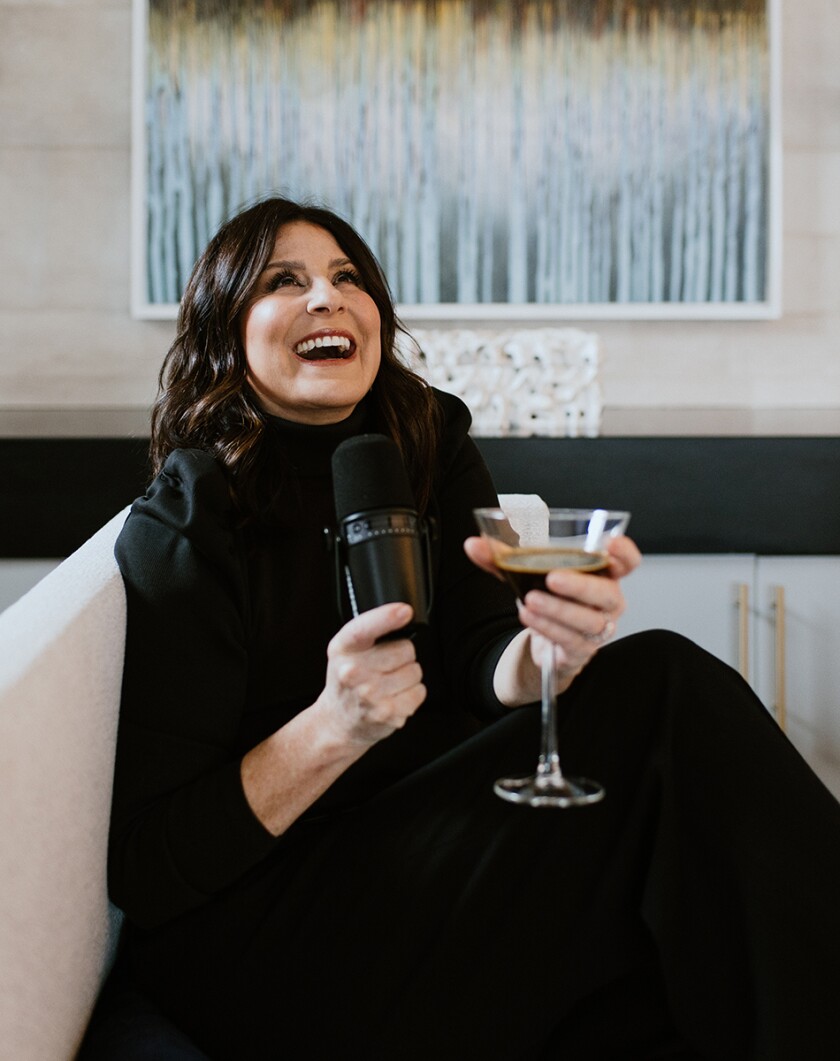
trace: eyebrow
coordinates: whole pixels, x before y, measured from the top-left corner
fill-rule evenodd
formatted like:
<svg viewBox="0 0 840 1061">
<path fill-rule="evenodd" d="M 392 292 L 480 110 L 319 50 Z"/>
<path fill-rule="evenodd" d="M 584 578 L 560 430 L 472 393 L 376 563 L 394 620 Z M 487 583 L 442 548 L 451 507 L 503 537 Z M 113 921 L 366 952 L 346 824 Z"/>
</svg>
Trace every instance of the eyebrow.
<svg viewBox="0 0 840 1061">
<path fill-rule="evenodd" d="M 306 267 L 304 262 L 292 260 L 277 260 L 269 262 L 265 267 L 265 271 L 272 268 L 286 268 L 292 270 L 304 271 Z M 352 264 L 351 259 L 345 257 L 330 260 L 328 267 L 330 269 Z"/>
</svg>

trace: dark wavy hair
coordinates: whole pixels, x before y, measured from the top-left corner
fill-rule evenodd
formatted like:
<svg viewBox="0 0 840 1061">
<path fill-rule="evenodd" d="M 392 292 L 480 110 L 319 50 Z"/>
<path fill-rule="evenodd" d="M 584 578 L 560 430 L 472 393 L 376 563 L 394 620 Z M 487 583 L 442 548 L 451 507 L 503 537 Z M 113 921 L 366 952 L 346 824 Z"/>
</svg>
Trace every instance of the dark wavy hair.
<svg viewBox="0 0 840 1061">
<path fill-rule="evenodd" d="M 405 330 L 397 317 L 391 292 L 381 267 L 363 238 L 342 217 L 324 208 L 273 196 L 251 205 L 223 225 L 196 262 L 181 301 L 175 337 L 159 374 L 159 392 L 152 409 L 150 458 L 154 475 L 158 474 L 171 450 L 189 446 L 212 452 L 227 470 L 235 503 L 245 518 L 253 517 L 268 504 L 262 456 L 267 417 L 248 382 L 245 352 L 241 338 L 241 317 L 259 277 L 269 261 L 280 227 L 295 221 L 307 222 L 327 230 L 358 270 L 365 289 L 377 306 L 381 323 L 381 363 L 370 394 L 379 423 L 400 449 L 421 511 L 427 505 L 431 489 L 439 426 L 439 407 L 430 388 L 398 358 L 396 336 Z"/>
</svg>

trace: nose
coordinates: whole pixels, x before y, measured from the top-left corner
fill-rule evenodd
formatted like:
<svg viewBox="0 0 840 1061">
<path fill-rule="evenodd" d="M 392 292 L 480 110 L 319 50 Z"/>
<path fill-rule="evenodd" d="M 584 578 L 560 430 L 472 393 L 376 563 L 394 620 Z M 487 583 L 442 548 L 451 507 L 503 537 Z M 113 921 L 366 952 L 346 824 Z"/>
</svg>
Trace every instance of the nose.
<svg viewBox="0 0 840 1061">
<path fill-rule="evenodd" d="M 318 277 L 312 281 L 306 310 L 311 314 L 325 315 L 336 312 L 343 308 L 343 301 L 340 290 L 326 277 Z"/>
</svg>

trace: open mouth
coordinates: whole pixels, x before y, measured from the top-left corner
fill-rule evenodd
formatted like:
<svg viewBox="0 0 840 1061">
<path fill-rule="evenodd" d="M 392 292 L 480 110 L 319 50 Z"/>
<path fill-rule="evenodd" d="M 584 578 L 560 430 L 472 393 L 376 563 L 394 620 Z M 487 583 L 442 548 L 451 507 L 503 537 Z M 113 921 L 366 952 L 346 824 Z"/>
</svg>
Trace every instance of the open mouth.
<svg viewBox="0 0 840 1061">
<path fill-rule="evenodd" d="M 305 340 L 295 346 L 294 351 L 296 355 L 306 360 L 331 360 L 346 359 L 352 356 L 356 348 L 355 343 L 347 337 L 342 335 L 327 335 Z"/>
</svg>

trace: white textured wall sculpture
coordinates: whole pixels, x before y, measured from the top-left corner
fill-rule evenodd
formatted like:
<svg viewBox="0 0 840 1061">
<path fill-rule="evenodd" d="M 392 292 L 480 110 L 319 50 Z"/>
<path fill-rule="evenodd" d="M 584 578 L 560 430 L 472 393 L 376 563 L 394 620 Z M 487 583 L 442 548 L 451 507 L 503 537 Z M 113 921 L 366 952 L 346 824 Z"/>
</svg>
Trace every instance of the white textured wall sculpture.
<svg viewBox="0 0 840 1061">
<path fill-rule="evenodd" d="M 434 386 L 457 395 L 465 401 L 474 416 L 473 435 L 487 437 L 516 436 L 597 436 L 600 428 L 602 404 L 599 382 L 599 339 L 595 334 L 572 328 L 534 328 L 513 330 L 413 329 L 414 344 L 406 344 L 405 352 L 414 370 Z"/>
</svg>

